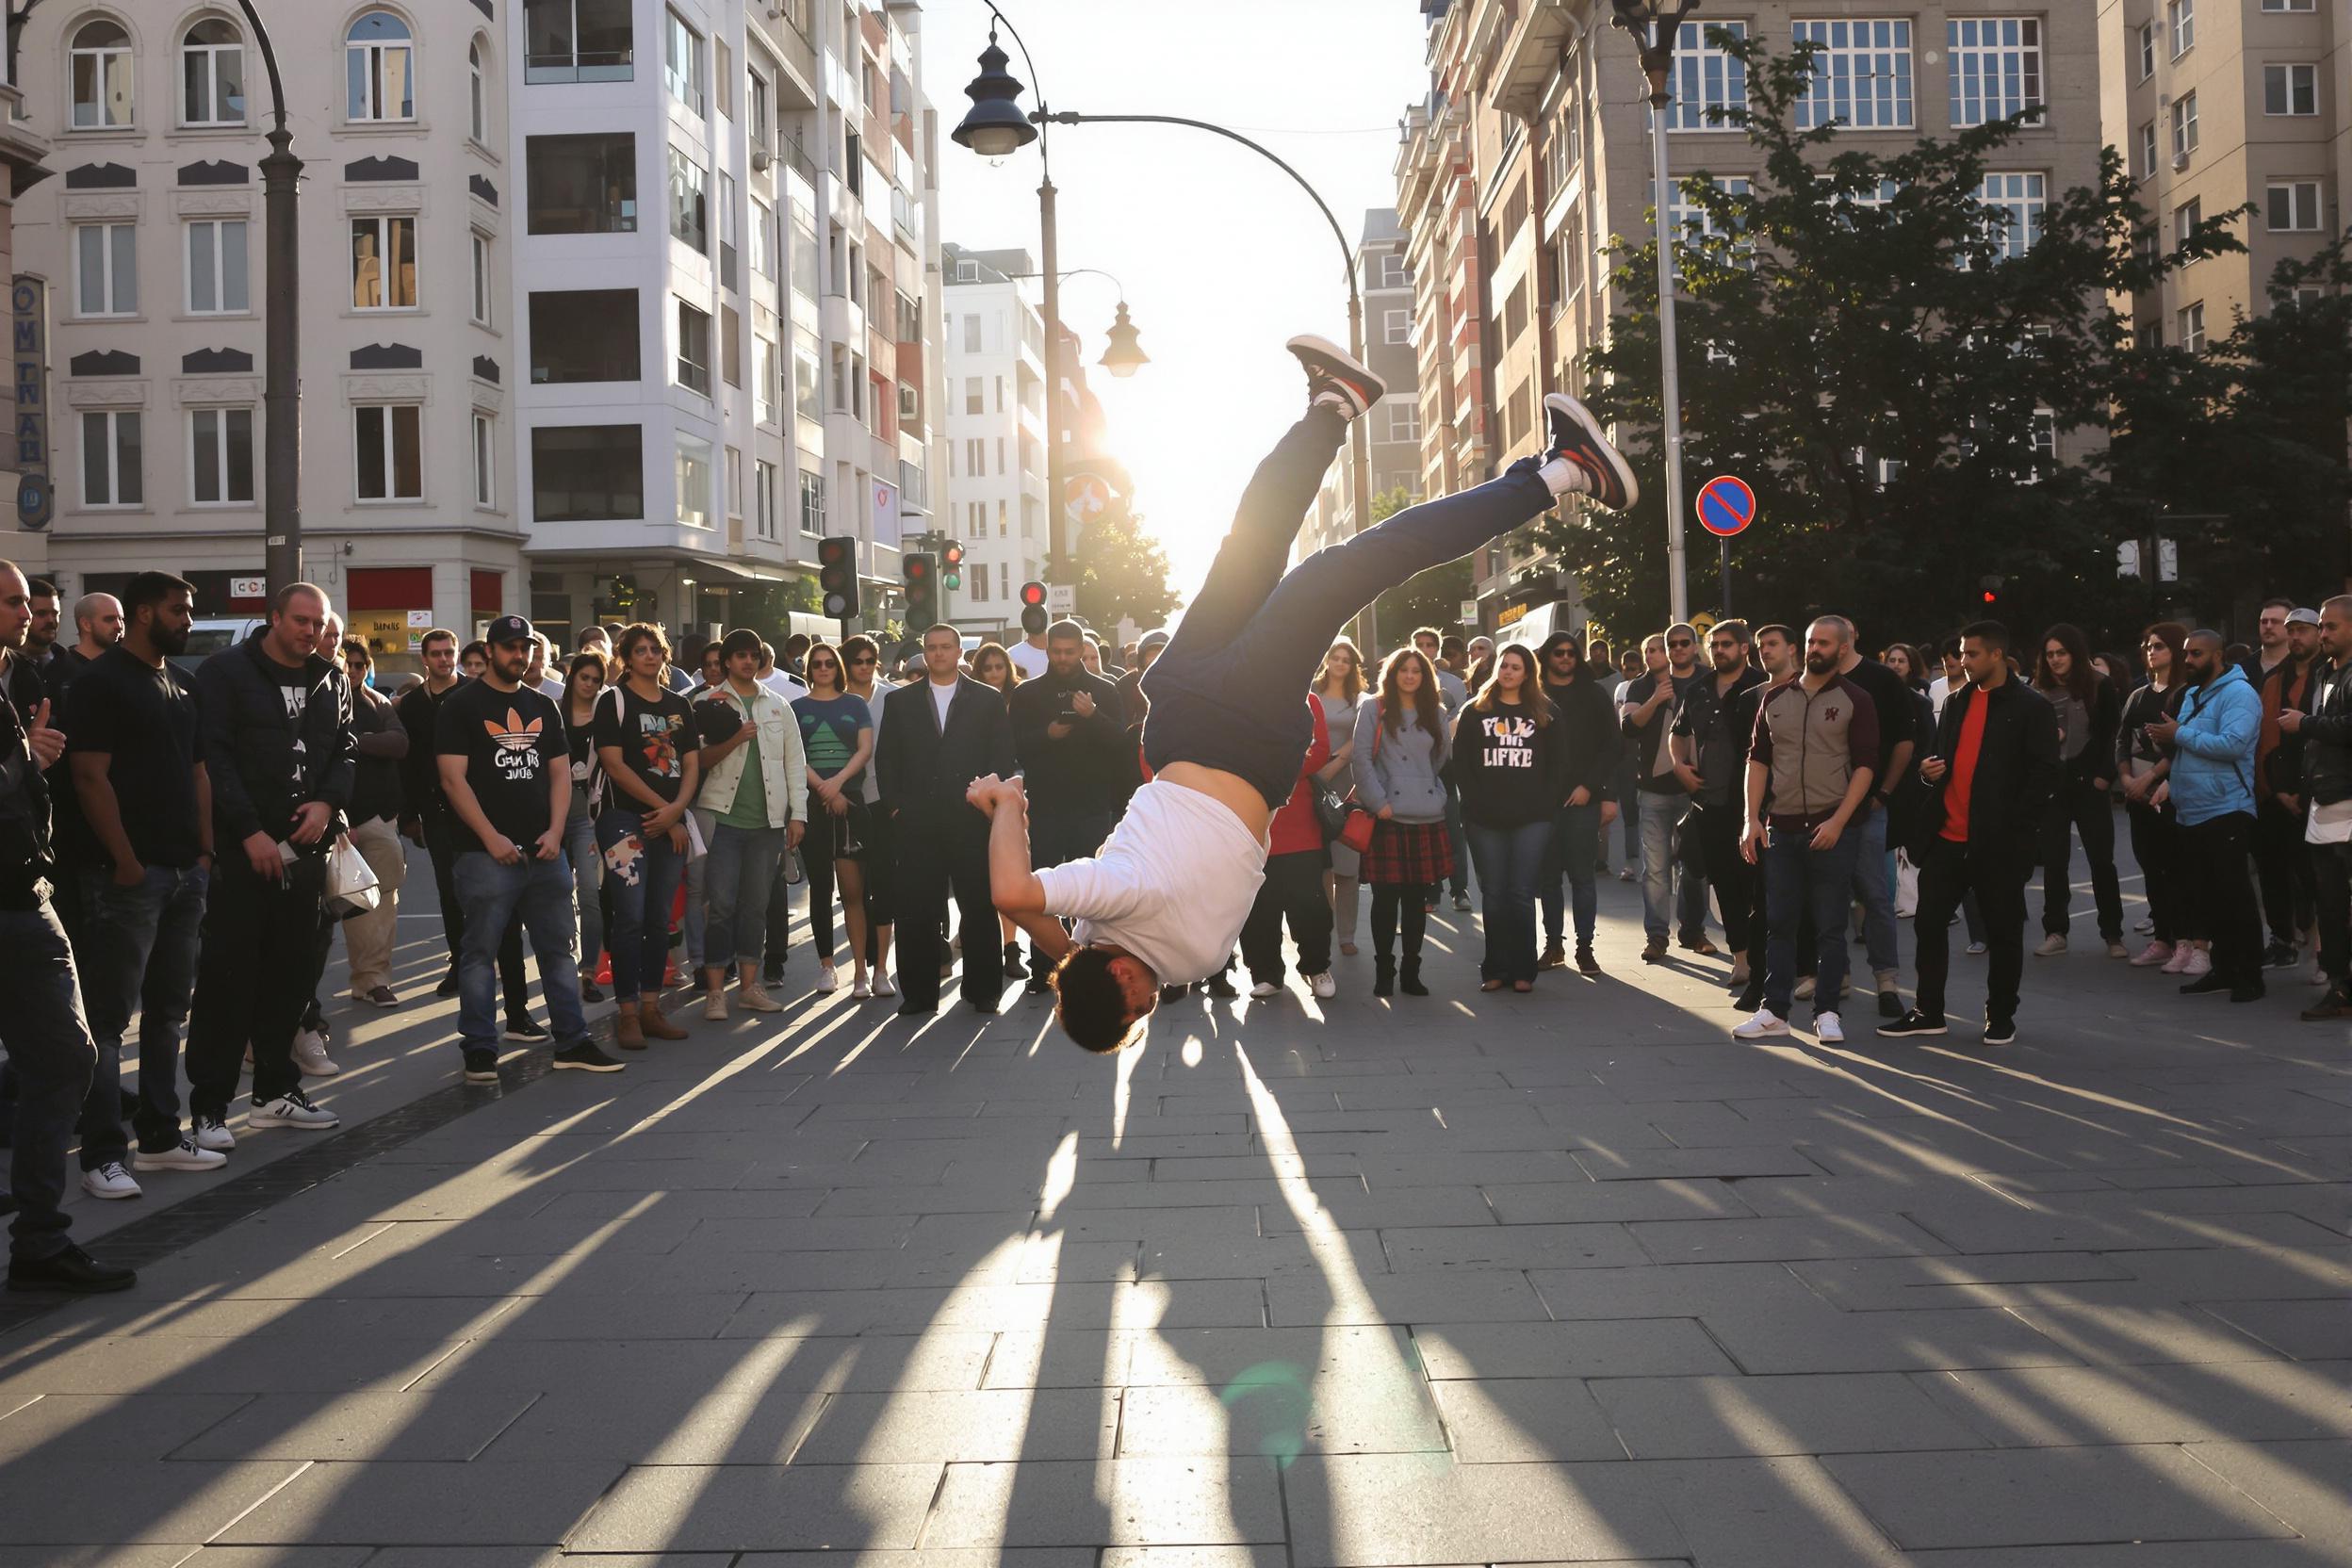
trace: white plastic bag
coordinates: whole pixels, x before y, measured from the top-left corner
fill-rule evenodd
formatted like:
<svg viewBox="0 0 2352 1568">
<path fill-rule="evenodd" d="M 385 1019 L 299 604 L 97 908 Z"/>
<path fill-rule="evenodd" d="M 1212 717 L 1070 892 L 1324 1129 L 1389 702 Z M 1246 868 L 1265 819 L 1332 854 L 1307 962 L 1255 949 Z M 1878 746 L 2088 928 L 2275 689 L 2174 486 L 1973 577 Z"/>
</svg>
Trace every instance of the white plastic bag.
<svg viewBox="0 0 2352 1568">
<path fill-rule="evenodd" d="M 379 880 L 363 855 L 351 842 L 348 834 L 338 835 L 327 856 L 325 867 L 324 896 L 327 911 L 338 919 L 378 908 L 382 897 Z"/>
<path fill-rule="evenodd" d="M 1896 882 L 1894 901 L 1894 913 L 1899 918 L 1910 918 L 1916 914 L 1919 903 L 1919 869 L 1913 864 L 1905 851 L 1898 850 L 1896 854 Z"/>
</svg>

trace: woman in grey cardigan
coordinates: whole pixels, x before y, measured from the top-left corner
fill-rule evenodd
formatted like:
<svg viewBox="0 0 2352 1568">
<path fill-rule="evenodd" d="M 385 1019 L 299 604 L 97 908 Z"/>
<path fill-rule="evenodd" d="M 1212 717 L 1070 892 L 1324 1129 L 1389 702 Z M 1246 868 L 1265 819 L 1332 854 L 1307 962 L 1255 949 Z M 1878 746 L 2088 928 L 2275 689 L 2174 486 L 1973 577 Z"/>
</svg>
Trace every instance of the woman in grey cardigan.
<svg viewBox="0 0 2352 1568">
<path fill-rule="evenodd" d="M 1324 706 L 1332 751 L 1331 760 L 1316 774 L 1319 786 L 1348 799 L 1355 784 L 1353 772 L 1355 720 L 1367 690 L 1360 655 L 1352 642 L 1342 636 L 1329 648 L 1321 674 L 1311 690 Z M 1341 956 L 1355 956 L 1360 862 L 1358 852 L 1342 841 L 1330 844 L 1331 867 L 1325 879 Z"/>
<path fill-rule="evenodd" d="M 1446 754 L 1446 737 L 1434 669 L 1417 649 L 1408 646 L 1392 653 L 1382 667 L 1378 695 L 1363 702 L 1356 716 L 1354 760 L 1358 801 L 1377 818 L 1371 843 L 1362 858 L 1362 880 L 1372 888 L 1371 922 L 1376 961 L 1375 995 L 1386 997 L 1397 987 L 1409 995 L 1428 995 L 1419 972 L 1429 889 L 1451 875 L 1455 862 L 1446 823 L 1446 792 L 1440 775 Z M 1404 939 L 1400 965 L 1391 952 L 1400 923 Z"/>
</svg>

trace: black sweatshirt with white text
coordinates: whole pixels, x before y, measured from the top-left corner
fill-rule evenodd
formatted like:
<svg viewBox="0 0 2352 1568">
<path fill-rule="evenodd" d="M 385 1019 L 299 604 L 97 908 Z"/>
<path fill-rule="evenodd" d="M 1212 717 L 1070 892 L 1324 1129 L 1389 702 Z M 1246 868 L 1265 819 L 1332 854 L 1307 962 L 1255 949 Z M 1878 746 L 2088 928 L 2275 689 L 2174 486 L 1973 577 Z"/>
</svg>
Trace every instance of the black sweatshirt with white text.
<svg viewBox="0 0 2352 1568">
<path fill-rule="evenodd" d="M 1535 709 L 1527 704 L 1506 705 L 1497 701 L 1490 711 L 1467 704 L 1460 710 L 1452 752 L 1451 776 L 1460 792 L 1464 823 L 1482 827 L 1510 828 L 1550 818 L 1559 811 L 1568 792 L 1566 731 L 1556 710 L 1544 703 L 1550 722 L 1538 727 Z"/>
</svg>

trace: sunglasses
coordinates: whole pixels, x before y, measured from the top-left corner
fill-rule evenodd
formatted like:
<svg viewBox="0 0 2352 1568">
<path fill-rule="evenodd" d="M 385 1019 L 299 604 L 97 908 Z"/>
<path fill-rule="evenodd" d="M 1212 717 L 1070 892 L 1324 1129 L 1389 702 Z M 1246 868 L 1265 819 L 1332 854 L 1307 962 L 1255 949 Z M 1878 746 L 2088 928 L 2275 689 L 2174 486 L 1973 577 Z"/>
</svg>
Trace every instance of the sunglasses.
<svg viewBox="0 0 2352 1568">
<path fill-rule="evenodd" d="M 1694 645 L 1692 639 L 1669 639 L 1668 647 L 1690 647 Z"/>
</svg>

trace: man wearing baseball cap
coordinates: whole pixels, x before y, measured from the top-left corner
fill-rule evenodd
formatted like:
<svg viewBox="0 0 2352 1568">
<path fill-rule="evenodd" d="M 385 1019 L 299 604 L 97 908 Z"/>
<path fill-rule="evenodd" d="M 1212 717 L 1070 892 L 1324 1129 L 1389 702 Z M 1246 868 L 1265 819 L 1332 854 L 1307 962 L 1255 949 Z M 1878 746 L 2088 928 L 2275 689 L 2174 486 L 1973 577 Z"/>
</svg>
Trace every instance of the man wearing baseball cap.
<svg viewBox="0 0 2352 1568">
<path fill-rule="evenodd" d="M 2254 792 L 2258 804 L 2253 846 L 2264 918 L 2271 937 L 2262 957 L 2265 969 L 2291 968 L 2299 961 L 2302 937 L 2314 926 L 2314 864 L 2304 841 L 2305 793 L 2302 776 L 2303 740 L 2281 729 L 2280 714 L 2303 710 L 2320 650 L 2320 615 L 2311 608 L 2289 608 L 2284 616 L 2285 656 L 2259 678 L 2262 721 L 2255 760 Z"/>
<path fill-rule="evenodd" d="M 452 880 L 466 917 L 458 961 L 460 1041 L 466 1083 L 494 1083 L 498 1080 L 497 952 L 510 923 L 518 919 L 534 951 L 555 1039 L 555 1067 L 610 1073 L 622 1067 L 591 1041 L 581 1010 L 575 949 L 577 927 L 573 877 L 563 846 L 571 789 L 568 745 L 562 713 L 545 694 L 523 683 L 537 642 L 527 619 L 508 613 L 494 620 L 487 630 L 488 664 L 481 678 L 449 694 L 436 716 L 434 747 L 441 788 L 458 830 Z"/>
</svg>

